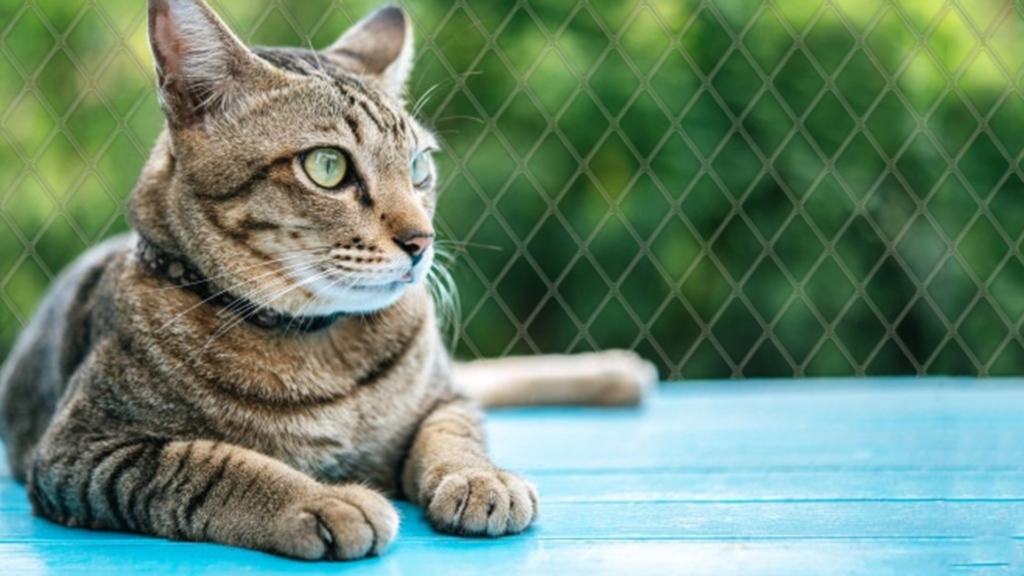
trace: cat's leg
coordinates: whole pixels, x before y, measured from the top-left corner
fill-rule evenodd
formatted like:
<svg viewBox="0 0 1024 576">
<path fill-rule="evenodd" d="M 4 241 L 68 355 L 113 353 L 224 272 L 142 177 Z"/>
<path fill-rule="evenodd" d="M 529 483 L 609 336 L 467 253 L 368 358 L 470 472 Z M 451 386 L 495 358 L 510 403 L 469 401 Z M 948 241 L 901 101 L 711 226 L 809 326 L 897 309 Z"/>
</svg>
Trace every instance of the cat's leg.
<svg viewBox="0 0 1024 576">
<path fill-rule="evenodd" d="M 326 486 L 279 461 L 250 450 L 227 444 L 207 441 L 171 441 L 152 439 L 109 439 L 61 443 L 47 438 L 40 446 L 29 480 L 29 492 L 35 512 L 62 524 L 100 529 L 127 530 L 179 540 L 214 542 L 250 548 L 303 559 L 353 559 L 381 553 L 396 535 L 399 519 L 392 505 L 382 495 L 359 485 Z"/>
<path fill-rule="evenodd" d="M 439 530 L 453 534 L 498 536 L 521 532 L 535 520 L 539 510 L 536 488 L 517 475 L 497 468 L 487 457 L 479 409 L 467 401 L 457 400 L 442 405 L 429 414 L 418 430 L 404 465 L 402 480 L 405 495 L 424 508 L 431 523 Z"/>
<path fill-rule="evenodd" d="M 480 360 L 455 364 L 453 377 L 469 391 L 470 395 L 487 407 L 545 405 L 580 405 L 623 406 L 639 404 L 658 381 L 658 372 L 654 365 L 633 352 L 621 350 L 562 355 L 522 356 Z"/>
</svg>

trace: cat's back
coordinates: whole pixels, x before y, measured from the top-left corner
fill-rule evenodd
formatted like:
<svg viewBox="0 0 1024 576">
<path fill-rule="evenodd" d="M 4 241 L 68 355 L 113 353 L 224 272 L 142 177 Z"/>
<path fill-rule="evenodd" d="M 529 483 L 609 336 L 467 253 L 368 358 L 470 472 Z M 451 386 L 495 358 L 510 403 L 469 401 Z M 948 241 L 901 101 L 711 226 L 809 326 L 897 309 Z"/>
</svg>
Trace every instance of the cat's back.
<svg viewBox="0 0 1024 576">
<path fill-rule="evenodd" d="M 26 459 L 43 433 L 63 395 L 70 377 L 96 344 L 96 332 L 102 328 L 102 284 L 113 266 L 122 261 L 132 243 L 131 235 L 122 235 L 108 240 L 83 254 L 59 275 L 44 298 L 32 320 L 20 335 L 0 372 L 0 436 L 6 444 L 12 471 L 17 478 L 24 479 Z"/>
</svg>

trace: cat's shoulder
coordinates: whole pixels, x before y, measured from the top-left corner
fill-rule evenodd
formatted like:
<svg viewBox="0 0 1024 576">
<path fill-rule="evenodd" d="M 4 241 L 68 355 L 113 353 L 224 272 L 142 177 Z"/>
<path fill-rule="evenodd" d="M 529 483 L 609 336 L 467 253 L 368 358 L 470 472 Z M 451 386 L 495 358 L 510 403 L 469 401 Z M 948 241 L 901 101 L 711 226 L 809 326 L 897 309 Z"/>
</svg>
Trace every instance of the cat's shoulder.
<svg viewBox="0 0 1024 576">
<path fill-rule="evenodd" d="M 130 234 L 123 234 L 108 239 L 84 252 L 66 268 L 56 279 L 41 306 L 41 312 L 49 309 L 74 316 L 74 311 L 95 301 L 99 293 L 103 288 L 104 280 L 114 268 L 122 264 L 129 254 L 134 243 L 134 236 Z"/>
</svg>

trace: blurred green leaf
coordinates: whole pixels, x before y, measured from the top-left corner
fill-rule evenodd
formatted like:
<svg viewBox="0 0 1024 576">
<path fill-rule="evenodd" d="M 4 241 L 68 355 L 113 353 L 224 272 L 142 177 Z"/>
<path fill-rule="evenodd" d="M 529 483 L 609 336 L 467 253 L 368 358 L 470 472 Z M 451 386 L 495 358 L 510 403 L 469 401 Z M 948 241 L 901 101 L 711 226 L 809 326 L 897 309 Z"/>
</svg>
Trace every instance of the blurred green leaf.
<svg viewBox="0 0 1024 576">
<path fill-rule="evenodd" d="M 426 95 L 420 117 L 437 132 L 444 145 L 438 227 L 454 256 L 466 324 L 458 355 L 632 347 L 650 355 L 669 378 L 916 373 L 1023 374 L 1024 347 L 1018 324 L 1024 316 L 1024 174 L 1019 158 L 1024 146 L 1024 12 L 1015 0 L 777 0 L 768 4 L 738 0 L 652 0 L 636 3 L 590 0 L 563 4 L 480 2 L 465 4 L 426 0 L 409 3 L 418 48 L 409 101 Z M 0 3 L 0 279 L 0 358 L 59 268 L 106 236 L 125 230 L 124 202 L 163 123 L 154 93 L 143 3 L 132 0 Z M 243 40 L 259 44 L 329 45 L 348 26 L 378 4 L 369 0 L 217 0 L 212 3 Z"/>
</svg>

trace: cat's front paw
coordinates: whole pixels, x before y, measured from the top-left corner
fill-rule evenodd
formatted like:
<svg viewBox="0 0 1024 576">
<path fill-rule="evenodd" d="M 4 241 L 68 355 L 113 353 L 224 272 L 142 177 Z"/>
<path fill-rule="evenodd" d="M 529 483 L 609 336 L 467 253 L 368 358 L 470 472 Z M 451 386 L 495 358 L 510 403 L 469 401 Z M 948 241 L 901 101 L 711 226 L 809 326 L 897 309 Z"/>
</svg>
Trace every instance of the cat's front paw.
<svg viewBox="0 0 1024 576">
<path fill-rule="evenodd" d="M 292 506 L 285 515 L 277 531 L 272 550 L 283 555 L 312 560 L 351 560 L 382 553 L 396 536 L 400 519 L 392 504 L 384 497 L 375 491 L 356 485 L 329 486 L 314 496 Z"/>
<path fill-rule="evenodd" d="M 435 483 L 435 488 L 423 499 L 428 517 L 437 529 L 451 534 L 494 537 L 522 532 L 535 520 L 539 511 L 539 502 L 536 490 L 533 485 L 517 475 L 492 467 L 469 467 L 445 474 Z"/>
</svg>

